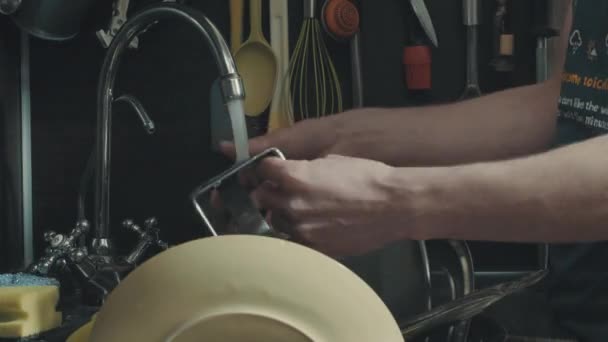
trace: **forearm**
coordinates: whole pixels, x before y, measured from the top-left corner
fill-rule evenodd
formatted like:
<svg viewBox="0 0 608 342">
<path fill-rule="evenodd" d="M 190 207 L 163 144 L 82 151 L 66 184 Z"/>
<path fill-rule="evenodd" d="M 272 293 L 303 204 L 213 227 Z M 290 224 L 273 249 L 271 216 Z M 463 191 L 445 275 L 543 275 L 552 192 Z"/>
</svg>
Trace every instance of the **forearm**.
<svg viewBox="0 0 608 342">
<path fill-rule="evenodd" d="M 507 90 L 460 103 L 422 108 L 380 110 L 376 112 L 364 110 L 344 114 L 337 119 L 338 144 L 353 145 L 337 148 L 337 152 L 348 151 L 354 156 L 378 160 L 394 165 L 408 166 L 417 165 L 444 165 L 493 160 L 515 157 L 540 151 L 547 147 L 553 139 L 556 123 L 557 103 L 560 87 L 560 73 L 564 63 L 572 17 L 570 0 L 563 3 L 566 12 L 561 33 L 560 43 L 556 45 L 553 79 L 545 83 Z M 379 117 L 371 119 L 375 114 Z"/>
<path fill-rule="evenodd" d="M 412 237 L 420 239 L 452 239 L 521 242 L 576 242 L 608 239 L 608 171 L 608 158 L 604 155 L 608 147 L 608 137 L 602 137 L 568 147 L 526 158 L 508 161 L 473 164 L 469 166 L 409 169 L 397 169 L 394 189 L 400 189 L 402 198 L 408 193 L 410 212 L 415 215 Z M 407 228 L 407 221 L 401 225 Z"/>
<path fill-rule="evenodd" d="M 555 128 L 559 82 L 552 81 L 547 83 L 517 88 L 454 104 L 414 108 L 387 109 L 355 111 L 343 114 L 336 118 L 338 150 L 352 151 L 353 156 L 382 161 L 395 166 L 430 165 L 445 165 L 507 158 L 537 152 L 547 147 L 553 139 Z"/>
</svg>

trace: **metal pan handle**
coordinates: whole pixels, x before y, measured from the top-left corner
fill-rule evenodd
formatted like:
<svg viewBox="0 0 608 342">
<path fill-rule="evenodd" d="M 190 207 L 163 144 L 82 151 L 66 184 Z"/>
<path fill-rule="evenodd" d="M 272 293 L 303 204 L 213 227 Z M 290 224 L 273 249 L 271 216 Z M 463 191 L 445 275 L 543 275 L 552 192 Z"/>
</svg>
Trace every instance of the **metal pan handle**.
<svg viewBox="0 0 608 342">
<path fill-rule="evenodd" d="M 491 305 L 514 293 L 532 286 L 540 282 L 546 276 L 547 272 L 543 270 L 531 274 L 517 281 L 500 284 L 496 286 L 474 292 L 447 304 L 438 307 L 426 313 L 419 315 L 400 324 L 401 331 L 404 336 L 410 338 L 419 334 L 428 332 L 434 329 L 457 321 L 468 320 L 481 313 Z"/>
</svg>

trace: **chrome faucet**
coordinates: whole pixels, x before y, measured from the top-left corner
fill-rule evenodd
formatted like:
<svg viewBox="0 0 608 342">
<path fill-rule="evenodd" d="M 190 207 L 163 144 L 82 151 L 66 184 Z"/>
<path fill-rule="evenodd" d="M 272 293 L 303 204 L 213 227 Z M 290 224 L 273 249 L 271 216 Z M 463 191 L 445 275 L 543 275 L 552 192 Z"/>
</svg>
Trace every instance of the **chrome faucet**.
<svg viewBox="0 0 608 342">
<path fill-rule="evenodd" d="M 227 44 L 216 26 L 199 11 L 184 5 L 172 3 L 159 3 L 151 6 L 132 16 L 122 27 L 116 35 L 108 49 L 101 71 L 98 87 L 97 111 L 97 142 L 96 146 L 95 203 L 94 234 L 91 247 L 92 252 L 100 256 L 111 257 L 113 253 L 110 235 L 110 182 L 111 152 L 111 116 L 114 99 L 113 89 L 119 65 L 123 54 L 134 38 L 154 24 L 165 19 L 178 19 L 190 23 L 205 39 L 210 46 L 220 73 L 219 83 L 225 105 L 232 100 L 245 99 L 244 87 Z"/>
<path fill-rule="evenodd" d="M 89 187 L 94 175 L 96 157 L 95 159 L 96 153 L 94 146 L 93 149 L 86 164 L 85 170 L 80 180 L 77 205 L 78 213 L 77 225 L 84 223 L 89 226 L 89 222 L 86 217 L 86 212 L 85 203 Z M 133 110 L 140 120 L 146 132 L 150 135 L 155 134 L 156 127 L 154 122 L 147 113 L 147 112 L 139 100 L 131 95 L 122 95 L 113 102 L 118 103 L 123 102 L 129 105 Z"/>
</svg>

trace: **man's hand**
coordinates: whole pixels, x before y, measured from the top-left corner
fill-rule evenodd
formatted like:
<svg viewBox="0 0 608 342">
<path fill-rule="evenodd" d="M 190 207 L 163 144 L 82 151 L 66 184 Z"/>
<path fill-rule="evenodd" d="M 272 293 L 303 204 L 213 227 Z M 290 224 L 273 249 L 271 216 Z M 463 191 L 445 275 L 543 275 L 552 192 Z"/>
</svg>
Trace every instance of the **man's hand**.
<svg viewBox="0 0 608 342">
<path fill-rule="evenodd" d="M 312 161 L 286 161 L 275 158 L 264 159 L 257 168 L 256 173 L 261 184 L 253 194 L 254 201 L 262 208 L 270 210 L 274 227 L 294 237 L 296 241 L 327 254 L 336 257 L 359 255 L 381 247 L 399 238 L 400 228 L 396 226 L 396 215 L 407 216 L 402 210 L 395 210 L 396 206 L 392 201 L 393 192 L 388 182 L 394 169 L 384 164 L 367 160 L 332 155 Z"/>
</svg>

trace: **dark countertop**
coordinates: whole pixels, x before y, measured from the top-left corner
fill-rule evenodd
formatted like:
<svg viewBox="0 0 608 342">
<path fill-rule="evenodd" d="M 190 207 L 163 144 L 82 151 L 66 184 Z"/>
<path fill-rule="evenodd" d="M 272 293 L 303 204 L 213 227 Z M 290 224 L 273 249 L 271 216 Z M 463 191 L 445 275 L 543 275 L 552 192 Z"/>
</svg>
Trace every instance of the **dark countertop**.
<svg viewBox="0 0 608 342">
<path fill-rule="evenodd" d="M 577 342 L 561 330 L 555 322 L 542 293 L 537 291 L 525 291 L 506 298 L 488 309 L 484 314 L 478 316 L 472 321 L 469 342 L 543 342 L 547 341 L 564 342 Z M 64 314 L 64 324 L 59 328 L 43 334 L 38 337 L 18 340 L 10 339 L 0 339 L 0 342 L 64 342 L 75 331 L 90 320 L 91 316 L 99 310 L 95 307 L 78 307 L 63 310 Z M 437 340 L 431 342 L 443 342 L 441 339 Z"/>
<path fill-rule="evenodd" d="M 98 311 L 98 308 L 90 307 L 80 307 L 76 308 L 71 308 L 63 311 L 63 324 L 61 327 L 42 334 L 40 336 L 21 339 L 0 339 L 0 342 L 65 342 L 68 337 L 79 328 L 88 322 L 93 315 Z"/>
</svg>

